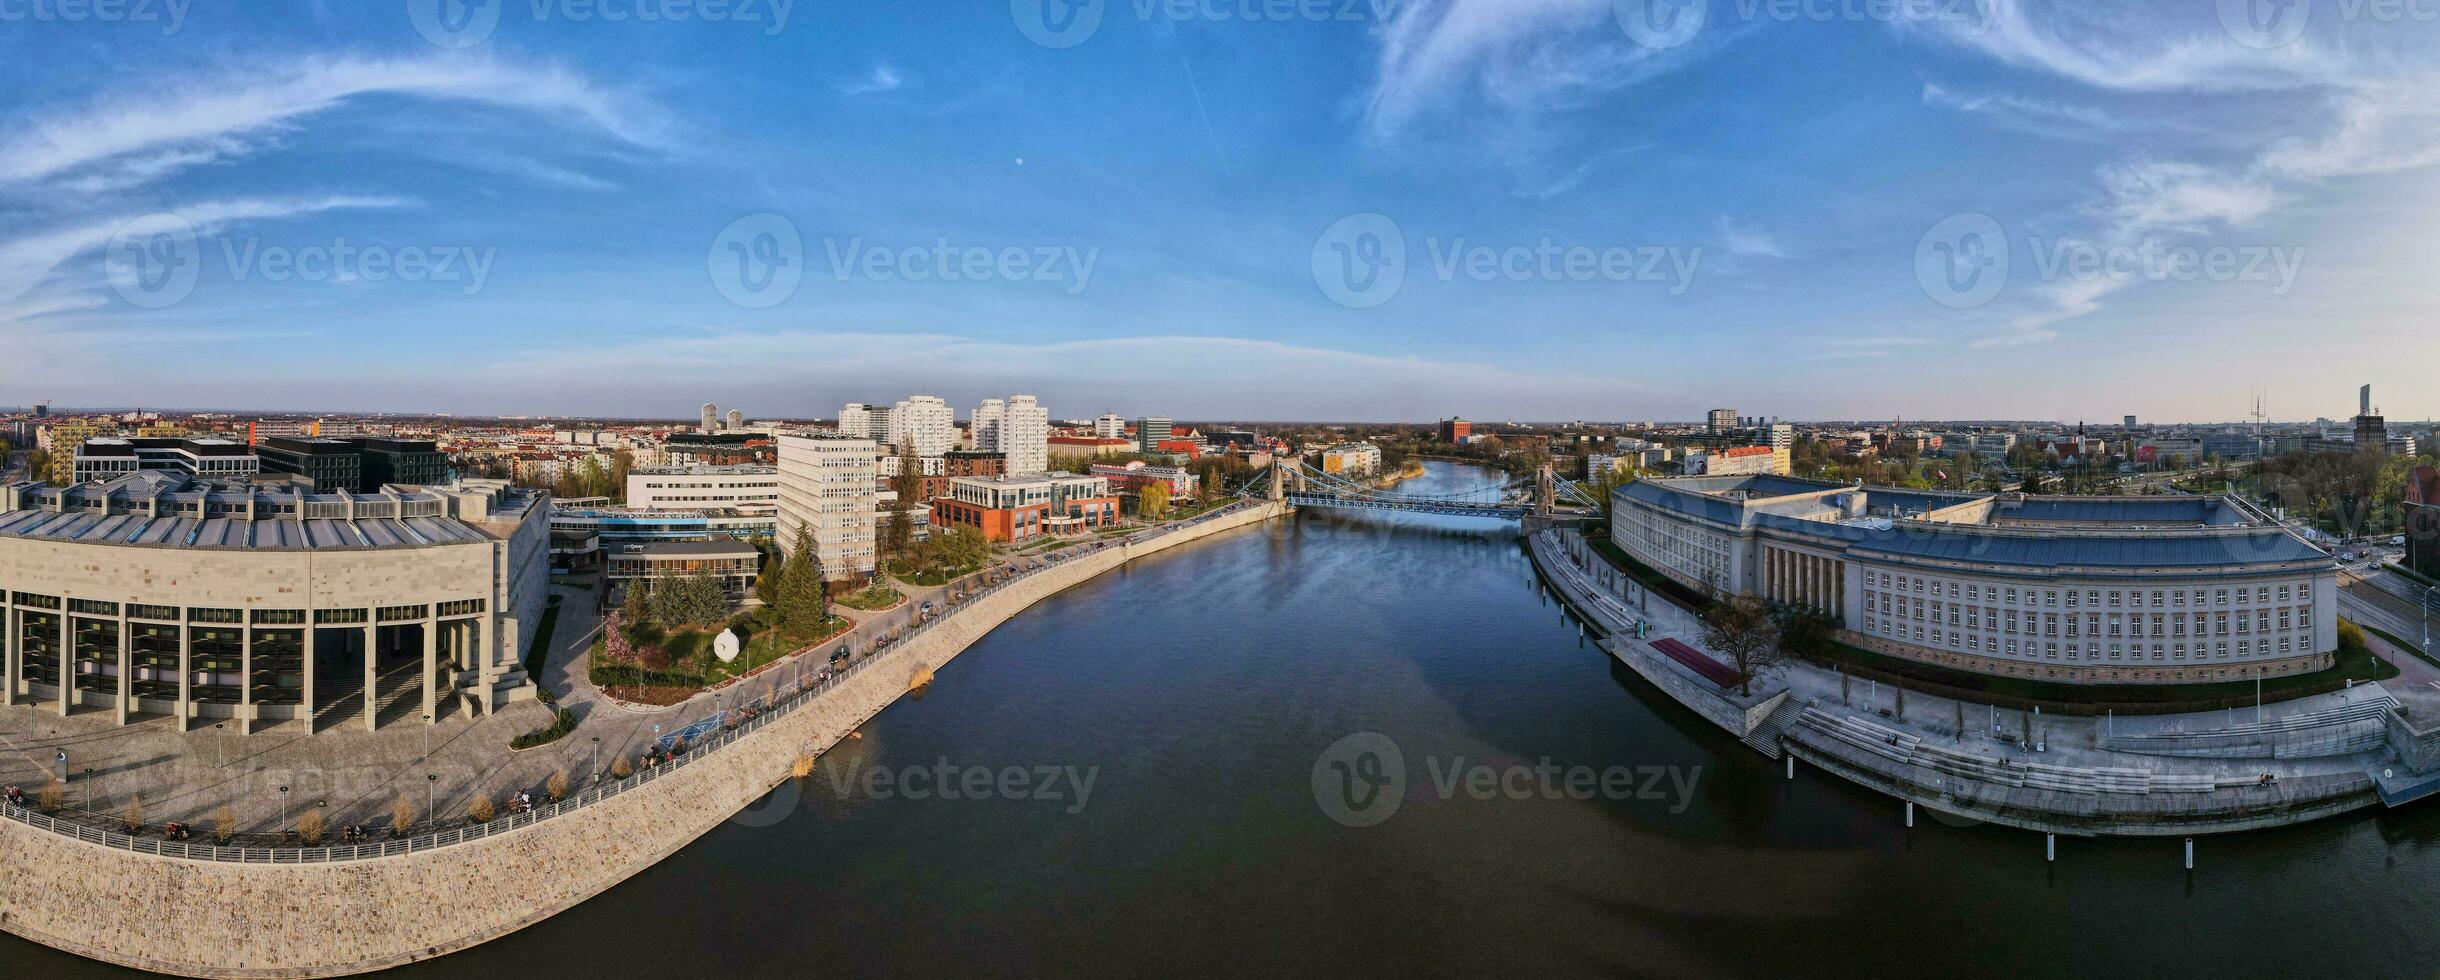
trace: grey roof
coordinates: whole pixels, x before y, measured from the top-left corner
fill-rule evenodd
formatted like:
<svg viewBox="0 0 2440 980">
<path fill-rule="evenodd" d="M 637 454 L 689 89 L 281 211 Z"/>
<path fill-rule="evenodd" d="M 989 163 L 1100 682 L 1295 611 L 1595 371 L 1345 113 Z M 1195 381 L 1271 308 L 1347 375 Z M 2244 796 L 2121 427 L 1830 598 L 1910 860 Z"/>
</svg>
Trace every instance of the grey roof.
<svg viewBox="0 0 2440 980">
<path fill-rule="evenodd" d="M 108 515 L 22 510 L 0 512 L 0 537 L 100 544 L 209 549 L 280 550 L 323 550 L 397 548 L 490 541 L 482 532 L 453 519 L 425 517 L 248 521 L 234 518 L 149 517 L 139 514 Z"/>
<path fill-rule="evenodd" d="M 2020 503 L 2003 504 L 1999 518 L 2025 521 L 2080 523 L 2226 524 L 2241 521 L 2240 515 L 2231 514 L 2219 498 L 2200 496 L 2086 498 L 2066 497 L 2028 497 Z"/>
<path fill-rule="evenodd" d="M 1849 547 L 1850 554 L 1953 561 L 2038 568 L 2081 567 L 2167 568 L 2202 567 L 2288 562 L 2327 562 L 2326 554 L 2280 529 L 2258 529 L 2203 533 L 2083 533 L 2048 531 L 2029 534 L 1999 532 L 1975 527 L 1914 524 L 1876 533 Z"/>
</svg>

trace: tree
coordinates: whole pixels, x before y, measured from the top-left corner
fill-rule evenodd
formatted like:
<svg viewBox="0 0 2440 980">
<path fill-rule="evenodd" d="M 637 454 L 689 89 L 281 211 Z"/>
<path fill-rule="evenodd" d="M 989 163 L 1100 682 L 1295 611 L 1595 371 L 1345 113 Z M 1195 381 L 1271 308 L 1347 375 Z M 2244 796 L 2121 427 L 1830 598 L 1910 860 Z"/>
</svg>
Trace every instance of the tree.
<svg viewBox="0 0 2440 980">
<path fill-rule="evenodd" d="M 730 606 L 724 589 L 709 572 L 699 572 L 662 583 L 652 592 L 650 602 L 654 620 L 669 625 L 704 626 L 720 622 L 728 613 Z"/>
<path fill-rule="evenodd" d="M 623 617 L 628 624 L 642 625 L 652 620 L 652 610 L 647 583 L 643 580 L 634 580 L 627 583 L 621 610 Z"/>
<path fill-rule="evenodd" d="M 1149 520 L 1161 520 L 1168 514 L 1170 507 L 1170 487 L 1164 480 L 1145 483 L 1138 491 L 1138 515 Z"/>
<path fill-rule="evenodd" d="M 809 526 L 800 525 L 785 563 L 779 588 L 778 622 L 786 628 L 800 631 L 817 629 L 828 619 L 826 583 Z"/>
<path fill-rule="evenodd" d="M 31 451 L 28 455 L 29 478 L 36 480 L 49 480 L 50 455 L 47 451 L 38 448 Z"/>
<path fill-rule="evenodd" d="M 1750 681 L 1757 671 L 1786 662 L 1786 654 L 1780 648 L 1778 626 L 1768 607 L 1759 599 L 1749 596 L 1737 596 L 1716 604 L 1707 614 L 1702 637 L 1707 646 L 1729 657 L 1740 676 L 1740 695 L 1750 695 Z"/>
<path fill-rule="evenodd" d="M 912 544 L 912 523 L 908 508 L 901 502 L 893 504 L 880 529 L 878 543 L 882 556 L 886 559 L 903 556 Z"/>
</svg>

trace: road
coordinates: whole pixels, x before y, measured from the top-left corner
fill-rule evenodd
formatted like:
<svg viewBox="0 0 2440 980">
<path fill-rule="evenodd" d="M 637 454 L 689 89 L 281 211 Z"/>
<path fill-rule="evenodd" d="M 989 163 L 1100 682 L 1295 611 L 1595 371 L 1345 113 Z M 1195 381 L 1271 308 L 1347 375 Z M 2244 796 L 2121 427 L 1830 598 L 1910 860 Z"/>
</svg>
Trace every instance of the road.
<svg viewBox="0 0 2440 980">
<path fill-rule="evenodd" d="M 2383 630 L 2411 643 L 2420 643 L 2426 637 L 2426 621 L 2440 619 L 2440 597 L 2405 577 L 2383 570 L 2365 572 L 2350 568 L 2340 571 L 2340 608 L 2346 617 Z"/>
</svg>

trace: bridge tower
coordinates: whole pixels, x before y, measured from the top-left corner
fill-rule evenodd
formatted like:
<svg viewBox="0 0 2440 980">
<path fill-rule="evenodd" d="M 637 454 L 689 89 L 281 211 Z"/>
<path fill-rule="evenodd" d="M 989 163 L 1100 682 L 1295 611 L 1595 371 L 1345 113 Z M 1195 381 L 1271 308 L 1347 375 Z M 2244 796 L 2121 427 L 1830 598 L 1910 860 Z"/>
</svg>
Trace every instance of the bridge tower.
<svg viewBox="0 0 2440 980">
<path fill-rule="evenodd" d="M 1285 482 L 1284 461 L 1274 460 L 1270 468 L 1268 494 L 1268 499 L 1275 502 L 1284 500 L 1284 486 Z"/>
<path fill-rule="evenodd" d="M 1551 517 L 1555 506 L 1555 491 L 1556 481 L 1552 465 L 1546 461 L 1539 467 L 1536 477 L 1534 504 L 1534 512 L 1537 517 L 1547 519 Z"/>
</svg>

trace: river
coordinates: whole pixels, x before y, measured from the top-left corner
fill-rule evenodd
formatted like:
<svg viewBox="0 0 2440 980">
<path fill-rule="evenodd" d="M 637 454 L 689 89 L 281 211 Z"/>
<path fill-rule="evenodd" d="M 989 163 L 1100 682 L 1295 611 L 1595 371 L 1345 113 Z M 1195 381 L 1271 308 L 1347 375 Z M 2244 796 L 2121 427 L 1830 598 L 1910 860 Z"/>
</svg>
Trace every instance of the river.
<svg viewBox="0 0 2440 980">
<path fill-rule="evenodd" d="M 2440 808 L 2200 841 L 2196 871 L 2182 871 L 2177 841 L 2062 841 L 2050 865 L 2039 834 L 1923 820 L 1906 830 L 1899 803 L 1803 770 L 1796 779 L 1618 669 L 1542 596 L 1511 527 L 1471 519 L 1313 512 L 1152 557 L 1038 605 L 968 650 L 921 699 L 902 700 L 824 760 L 813 781 L 787 787 L 642 876 L 520 934 L 399 972 L 424 977 L 615 975 L 938 977 L 1021 974 L 1182 977 L 1408 975 L 1596 976 L 2009 975 L 2432 975 L 2440 958 L 2419 935 L 2435 921 Z M 1394 808 L 1350 813 L 1333 743 L 1365 731 L 1394 744 L 1407 778 Z M 8 939 L 10 962 L 56 978 L 122 972 Z M 1439 462 L 1399 490 L 1423 494 L 1482 484 L 1490 474 Z M 1592 790 L 1530 774 L 1546 760 L 1559 774 L 1628 775 Z M 519 882 L 506 880 L 467 901 L 514 901 Z M 915 783 L 870 791 L 876 769 Z M 962 798 L 935 797 L 943 772 Z"/>
</svg>

